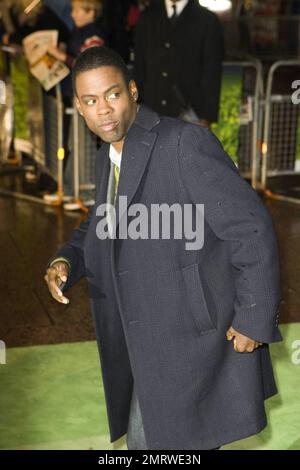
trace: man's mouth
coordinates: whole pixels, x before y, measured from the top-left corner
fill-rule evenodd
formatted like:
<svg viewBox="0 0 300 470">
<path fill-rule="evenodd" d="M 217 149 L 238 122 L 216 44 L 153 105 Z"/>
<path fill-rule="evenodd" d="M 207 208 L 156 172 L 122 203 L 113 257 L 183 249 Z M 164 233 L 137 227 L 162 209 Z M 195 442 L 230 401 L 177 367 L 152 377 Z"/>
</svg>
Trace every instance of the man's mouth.
<svg viewBox="0 0 300 470">
<path fill-rule="evenodd" d="M 113 130 L 117 127 L 118 123 L 118 121 L 109 121 L 111 122 L 104 123 L 100 125 L 100 123 L 98 126 L 100 129 L 106 132 L 109 132 Z"/>
</svg>

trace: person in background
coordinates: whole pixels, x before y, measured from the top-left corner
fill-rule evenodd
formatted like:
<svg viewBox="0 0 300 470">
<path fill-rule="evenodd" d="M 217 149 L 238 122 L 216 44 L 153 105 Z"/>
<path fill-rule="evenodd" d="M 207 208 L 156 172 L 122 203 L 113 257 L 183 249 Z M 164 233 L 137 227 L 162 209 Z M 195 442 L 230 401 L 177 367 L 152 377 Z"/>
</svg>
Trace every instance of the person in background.
<svg viewBox="0 0 300 470">
<path fill-rule="evenodd" d="M 66 48 L 58 48 L 54 46 L 48 49 L 50 54 L 67 65 L 71 70 L 75 58 L 85 49 L 92 46 L 101 46 L 105 44 L 105 33 L 99 21 L 102 11 L 102 0 L 72 0 L 72 6 L 71 15 L 74 22 L 75 26 L 71 32 Z"/>
<path fill-rule="evenodd" d="M 103 46 L 106 42 L 106 35 L 104 29 L 101 25 L 102 5 L 102 0 L 73 0 L 71 14 L 75 26 L 71 32 L 68 43 L 64 46 L 58 47 L 53 46 L 48 49 L 48 52 L 57 59 L 63 62 L 71 69 L 76 58 L 81 52 L 90 47 L 97 46 Z M 64 162 L 64 193 L 65 209 L 73 210 L 80 209 L 82 206 L 77 202 L 72 200 L 73 186 L 73 180 L 70 156 L 70 147 L 69 143 L 70 137 L 70 115 L 65 114 L 63 126 L 65 155 Z M 71 107 L 73 103 L 73 92 L 71 74 L 61 82 L 61 88 L 64 105 L 65 108 Z M 55 202 L 59 196 L 55 193 L 53 194 L 45 194 L 43 199 L 49 202 Z M 87 205 L 89 197 L 84 201 Z"/>
<path fill-rule="evenodd" d="M 183 117 L 188 120 L 208 127 L 213 122 L 217 121 L 218 115 L 222 68 L 223 50 L 223 35 L 220 23 L 216 15 L 205 8 L 201 7 L 198 0 L 153 0 L 148 8 L 142 13 L 136 27 L 135 48 L 134 78 L 139 88 L 142 101 L 159 113 L 173 117 Z"/>
<path fill-rule="evenodd" d="M 149 5 L 149 0 L 103 0 L 103 19 L 108 35 L 108 43 L 110 47 L 120 54 L 126 64 L 132 62 L 131 58 L 133 47 L 133 32 L 141 11 Z"/>
<path fill-rule="evenodd" d="M 108 33 L 108 42 L 109 46 L 119 53 L 125 62 L 128 63 L 129 57 L 129 36 L 126 27 L 126 17 L 131 4 L 131 0 L 103 0 L 103 17 L 106 29 Z"/>
<path fill-rule="evenodd" d="M 134 45 L 135 29 L 142 11 L 143 11 L 149 6 L 150 2 L 147 0 L 132 0 L 129 7 L 126 18 L 126 28 L 129 39 L 129 44 L 130 54 L 129 63 L 131 67 L 134 59 Z"/>
</svg>

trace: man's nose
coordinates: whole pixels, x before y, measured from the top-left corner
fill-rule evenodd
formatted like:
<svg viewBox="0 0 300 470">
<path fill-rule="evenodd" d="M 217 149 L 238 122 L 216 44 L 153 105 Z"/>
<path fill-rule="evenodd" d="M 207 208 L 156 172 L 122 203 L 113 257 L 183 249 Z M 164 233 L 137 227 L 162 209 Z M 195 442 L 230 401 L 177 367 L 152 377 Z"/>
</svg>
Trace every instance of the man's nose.
<svg viewBox="0 0 300 470">
<path fill-rule="evenodd" d="M 108 100 L 103 99 L 98 101 L 97 110 L 97 114 L 100 115 L 105 115 L 110 113 L 111 111 L 111 107 L 107 101 Z"/>
</svg>

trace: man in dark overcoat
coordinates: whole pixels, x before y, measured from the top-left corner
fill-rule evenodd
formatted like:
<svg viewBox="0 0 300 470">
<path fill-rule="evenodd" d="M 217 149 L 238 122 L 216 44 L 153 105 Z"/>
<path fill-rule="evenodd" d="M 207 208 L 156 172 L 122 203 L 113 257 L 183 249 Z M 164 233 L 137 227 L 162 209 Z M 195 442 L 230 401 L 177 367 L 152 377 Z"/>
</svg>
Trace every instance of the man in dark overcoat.
<svg viewBox="0 0 300 470">
<path fill-rule="evenodd" d="M 45 278 L 52 296 L 59 302 L 69 303 L 64 293 L 85 275 L 87 279 L 100 356 L 111 443 L 130 430 L 129 449 L 212 449 L 259 432 L 267 425 L 264 400 L 277 393 L 269 352 L 269 343 L 281 340 L 278 324 L 280 291 L 277 242 L 272 221 L 267 209 L 250 185 L 241 178 L 236 167 L 214 135 L 206 128 L 177 119 L 161 116 L 144 105 L 137 106 L 138 91 L 135 82 L 128 77 L 126 66 L 115 52 L 105 47 L 94 47 L 83 52 L 76 61 L 73 72 L 77 106 L 91 131 L 97 134 L 104 142 L 97 155 L 95 167 L 96 201 L 87 218 L 50 260 Z M 169 235 L 157 229 L 157 221 L 152 216 L 152 210 L 158 206 L 162 209 L 162 223 L 169 224 Z M 194 229 L 188 230 L 191 221 Z M 181 221 L 184 226 L 180 236 Z M 180 210 L 184 216 L 180 222 Z"/>
<path fill-rule="evenodd" d="M 186 109 L 192 109 L 196 116 L 191 115 L 191 119 L 207 126 L 218 119 L 223 52 L 223 36 L 220 23 L 216 15 L 205 8 L 201 7 L 198 0 L 154 0 L 149 8 L 143 12 L 137 24 L 135 38 L 135 50 L 134 77 L 138 87 L 141 100 L 155 111 L 168 116 L 177 117 Z M 176 12 L 174 16 L 173 7 Z"/>
</svg>

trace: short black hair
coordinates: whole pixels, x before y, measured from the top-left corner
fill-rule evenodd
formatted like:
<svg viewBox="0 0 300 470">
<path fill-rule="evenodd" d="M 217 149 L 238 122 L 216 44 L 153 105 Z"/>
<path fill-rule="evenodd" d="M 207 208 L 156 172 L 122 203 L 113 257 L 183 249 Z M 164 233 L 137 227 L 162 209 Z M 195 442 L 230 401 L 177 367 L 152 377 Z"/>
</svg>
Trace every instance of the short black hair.
<svg viewBox="0 0 300 470">
<path fill-rule="evenodd" d="M 72 81 L 74 93 L 76 94 L 76 78 L 80 73 L 88 71 L 105 66 L 112 66 L 120 71 L 127 85 L 128 85 L 131 79 L 129 71 L 124 61 L 120 55 L 112 49 L 104 46 L 95 46 L 88 48 L 81 53 L 76 60 L 72 69 Z"/>
</svg>

